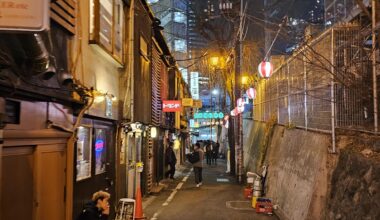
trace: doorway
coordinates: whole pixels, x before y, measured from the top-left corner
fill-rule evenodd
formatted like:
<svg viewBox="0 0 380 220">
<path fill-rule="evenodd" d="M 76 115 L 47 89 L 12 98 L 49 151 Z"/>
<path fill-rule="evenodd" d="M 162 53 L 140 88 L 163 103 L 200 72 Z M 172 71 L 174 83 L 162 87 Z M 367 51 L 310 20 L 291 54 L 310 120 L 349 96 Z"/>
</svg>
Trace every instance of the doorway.
<svg viewBox="0 0 380 220">
<path fill-rule="evenodd" d="M 2 157 L 3 164 L 1 190 L 1 219 L 22 219 L 29 220 L 39 219 L 44 220 L 50 219 L 65 220 L 65 169 L 66 165 L 65 144 L 57 145 L 20 146 L 10 147 L 4 147 Z"/>
</svg>

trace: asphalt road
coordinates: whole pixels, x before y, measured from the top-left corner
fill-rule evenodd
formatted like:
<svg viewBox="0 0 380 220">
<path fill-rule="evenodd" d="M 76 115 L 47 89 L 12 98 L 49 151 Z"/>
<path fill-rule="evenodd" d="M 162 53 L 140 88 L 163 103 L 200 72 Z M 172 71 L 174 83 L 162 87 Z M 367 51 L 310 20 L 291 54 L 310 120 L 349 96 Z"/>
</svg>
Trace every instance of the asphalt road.
<svg viewBox="0 0 380 220">
<path fill-rule="evenodd" d="M 194 173 L 188 168 L 183 170 L 183 172 L 177 172 L 175 181 L 164 181 L 169 187 L 162 191 L 158 195 L 149 197 L 144 199 L 145 206 L 144 213 L 147 219 L 154 220 L 245 220 L 262 220 L 279 219 L 274 216 L 269 216 L 262 214 L 257 214 L 251 206 L 251 202 L 243 197 L 243 186 L 237 184 L 235 178 L 225 173 L 225 162 L 219 159 L 218 166 L 207 166 L 203 168 L 203 184 L 199 189 L 194 182 Z"/>
</svg>

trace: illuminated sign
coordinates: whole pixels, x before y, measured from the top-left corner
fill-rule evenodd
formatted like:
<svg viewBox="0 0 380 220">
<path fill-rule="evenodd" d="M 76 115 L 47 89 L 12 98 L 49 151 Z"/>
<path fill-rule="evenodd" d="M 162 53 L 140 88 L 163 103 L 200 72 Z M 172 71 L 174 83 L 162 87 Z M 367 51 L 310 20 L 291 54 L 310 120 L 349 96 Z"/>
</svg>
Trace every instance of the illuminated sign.
<svg viewBox="0 0 380 220">
<path fill-rule="evenodd" d="M 40 31 L 48 29 L 49 25 L 49 8 L 50 0 L 8 0 L 6 1 L 0 1 L 0 30 L 25 31 Z"/>
<path fill-rule="evenodd" d="M 194 119 L 220 119 L 224 118 L 224 114 L 221 112 L 198 112 L 194 114 Z"/>
<path fill-rule="evenodd" d="M 177 112 L 181 111 L 182 105 L 180 100 L 163 100 L 163 112 Z"/>
<path fill-rule="evenodd" d="M 95 146 L 95 151 L 98 152 L 102 152 L 104 148 L 104 141 L 101 139 L 97 140 L 96 139 Z"/>
<path fill-rule="evenodd" d="M 182 106 L 191 107 L 193 106 L 193 99 L 191 98 L 182 98 Z"/>
</svg>

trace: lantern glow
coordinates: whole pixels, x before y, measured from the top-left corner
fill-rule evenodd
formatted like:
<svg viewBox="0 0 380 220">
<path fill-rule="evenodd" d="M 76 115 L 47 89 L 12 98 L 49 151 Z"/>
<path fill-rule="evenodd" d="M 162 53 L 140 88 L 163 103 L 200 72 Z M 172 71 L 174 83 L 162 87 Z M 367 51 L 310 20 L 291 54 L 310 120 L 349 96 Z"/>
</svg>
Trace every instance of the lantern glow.
<svg viewBox="0 0 380 220">
<path fill-rule="evenodd" d="M 258 67 L 258 70 L 260 77 L 264 78 L 268 78 L 272 75 L 273 71 L 273 66 L 270 62 L 266 61 L 264 61 L 260 63 Z"/>
</svg>

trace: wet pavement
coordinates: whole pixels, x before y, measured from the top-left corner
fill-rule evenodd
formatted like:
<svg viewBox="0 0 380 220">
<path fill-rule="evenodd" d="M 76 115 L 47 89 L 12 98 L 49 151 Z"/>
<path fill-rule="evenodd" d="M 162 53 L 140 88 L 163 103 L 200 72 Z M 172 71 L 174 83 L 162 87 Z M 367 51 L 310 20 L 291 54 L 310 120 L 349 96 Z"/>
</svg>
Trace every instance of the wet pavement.
<svg viewBox="0 0 380 220">
<path fill-rule="evenodd" d="M 168 186 L 157 195 L 150 196 L 143 199 L 144 215 L 151 220 L 211 220 L 215 219 L 220 220 L 262 220 L 279 219 L 275 216 L 270 216 L 262 214 L 257 214 L 251 206 L 251 201 L 244 198 L 243 193 L 244 186 L 237 184 L 235 177 L 225 173 L 225 169 L 226 165 L 224 160 L 218 160 L 218 165 L 206 166 L 203 169 L 203 185 L 197 188 L 194 179 L 194 173 L 189 165 L 181 167 L 175 176 L 176 180 L 164 180 L 163 183 Z"/>
</svg>

